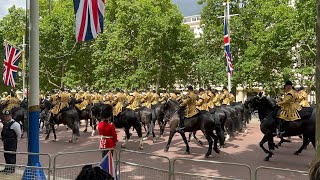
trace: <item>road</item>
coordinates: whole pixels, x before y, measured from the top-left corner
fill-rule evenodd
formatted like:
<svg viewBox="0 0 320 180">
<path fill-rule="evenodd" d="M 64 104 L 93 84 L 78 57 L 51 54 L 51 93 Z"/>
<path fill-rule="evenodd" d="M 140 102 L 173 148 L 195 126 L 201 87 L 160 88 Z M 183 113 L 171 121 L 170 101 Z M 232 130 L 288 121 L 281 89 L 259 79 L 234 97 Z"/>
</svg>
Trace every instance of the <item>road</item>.
<svg viewBox="0 0 320 180">
<path fill-rule="evenodd" d="M 301 145 L 301 140 L 297 137 L 293 137 L 291 143 L 284 144 L 278 149 L 274 151 L 275 155 L 268 162 L 262 161 L 266 155 L 259 146 L 259 142 L 263 136 L 259 129 L 259 122 L 253 120 L 248 126 L 248 133 L 241 133 L 227 142 L 226 147 L 221 149 L 220 155 L 214 152 L 210 158 L 204 158 L 207 148 L 207 142 L 200 132 L 196 135 L 204 142 L 203 146 L 198 145 L 194 139 L 189 142 L 191 154 L 184 154 L 185 146 L 180 135 L 176 134 L 173 139 L 168 153 L 163 151 L 168 139 L 168 128 L 166 133 L 162 138 L 157 137 L 157 142 L 153 143 L 151 137 L 144 142 L 144 150 L 139 150 L 138 145 L 139 140 L 135 131 L 133 134 L 132 140 L 128 143 L 126 149 L 141 152 L 150 153 L 162 157 L 126 152 L 121 152 L 121 161 L 124 161 L 161 169 L 168 170 L 169 166 L 168 157 L 172 162 L 174 158 L 188 158 L 196 160 L 215 161 L 245 164 L 250 166 L 253 175 L 256 168 L 260 166 L 265 166 L 298 170 L 304 171 L 308 171 L 308 165 L 315 157 L 315 150 L 311 145 L 298 156 L 293 154 Z M 92 150 L 98 148 L 99 136 L 91 137 L 91 128 L 88 129 L 88 133 L 82 132 L 77 144 L 67 142 L 71 137 L 71 131 L 64 126 L 57 127 L 57 142 L 52 142 L 53 135 L 50 136 L 51 140 L 44 140 L 45 135 L 40 132 L 40 152 L 53 155 L 61 153 L 56 159 L 56 163 L 59 167 L 98 162 L 102 159 L 100 152 L 96 152 L 76 154 L 63 154 L 66 152 Z M 235 177 L 243 179 L 250 179 L 250 174 L 247 169 L 243 167 L 203 162 L 193 162 L 182 160 L 176 160 L 174 163 L 175 172 L 184 172 L 192 174 L 200 174 L 204 176 L 224 176 L 232 178 Z M 166 179 L 169 173 L 144 168 L 121 163 L 121 179 Z M 266 180 L 275 179 L 297 180 L 308 179 L 306 175 L 301 174 L 267 170 L 263 170 L 258 173 L 260 179 Z M 64 169 L 58 169 L 55 174 L 62 179 L 74 179 L 83 165 Z M 19 143 L 18 148 L 19 152 L 27 152 L 27 139 L 23 138 Z M 117 129 L 119 140 L 117 147 L 118 151 L 123 141 L 124 133 L 122 129 Z M 18 164 L 25 165 L 27 162 L 27 155 L 18 155 Z M 202 178 L 176 174 L 176 179 L 200 179 Z M 41 163 L 43 167 L 48 167 L 49 158 L 46 156 L 41 156 Z M 14 179 L 12 176 L 0 174 L 0 179 Z M 83 132 L 84 126 L 83 122 L 80 128 Z M 158 127 L 156 127 L 156 135 L 159 135 Z M 4 158 L 0 158 L 0 162 L 4 163 Z M 22 176 L 14 175 L 18 179 Z M 22 172 L 22 169 L 16 173 Z M 2 141 L 0 147 L 2 149 Z"/>
</svg>

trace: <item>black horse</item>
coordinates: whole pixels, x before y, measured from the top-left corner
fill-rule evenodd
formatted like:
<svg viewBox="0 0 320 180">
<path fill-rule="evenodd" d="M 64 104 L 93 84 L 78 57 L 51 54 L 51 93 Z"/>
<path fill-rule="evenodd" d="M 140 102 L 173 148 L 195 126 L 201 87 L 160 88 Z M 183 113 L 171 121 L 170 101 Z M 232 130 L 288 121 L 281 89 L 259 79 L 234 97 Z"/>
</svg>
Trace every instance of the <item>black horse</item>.
<svg viewBox="0 0 320 180">
<path fill-rule="evenodd" d="M 277 116 L 279 108 L 276 104 L 275 99 L 270 98 L 263 96 L 255 96 L 245 102 L 244 106 L 252 112 L 258 109 L 259 118 L 261 122 L 260 127 L 261 132 L 265 135 L 259 144 L 263 151 L 269 155 L 263 160 L 267 161 L 274 155 L 272 151 L 277 147 L 272 139 L 275 135 L 276 129 L 278 126 L 279 120 Z M 303 135 L 303 143 L 299 150 L 294 153 L 296 155 L 300 154 L 305 147 L 311 142 L 315 148 L 315 109 L 311 107 L 312 108 L 303 108 L 299 113 L 302 119 L 290 122 L 289 123 L 287 129 L 283 137 L 296 136 Z M 264 147 L 264 143 L 268 142 L 269 151 Z"/>
<path fill-rule="evenodd" d="M 54 125 L 57 124 L 63 124 L 67 125 L 71 130 L 72 128 L 72 140 L 71 138 L 70 142 L 77 142 L 79 135 L 80 137 L 79 128 L 80 122 L 79 115 L 75 108 L 73 107 L 68 107 L 60 110 L 60 111 L 57 115 L 53 115 L 52 112 L 49 112 L 49 122 L 51 127 L 45 139 L 48 140 L 52 129 L 54 136 L 54 141 L 56 141 L 56 135 Z"/>
<path fill-rule="evenodd" d="M 52 107 L 52 105 L 49 100 L 45 99 L 42 99 L 40 102 L 40 121 L 39 125 L 41 130 L 42 131 L 44 127 L 46 128 L 46 132 L 44 133 L 48 134 L 49 132 L 50 127 L 49 118 L 48 120 L 50 110 Z"/>
<path fill-rule="evenodd" d="M 137 113 L 139 120 L 142 124 L 144 128 L 146 134 L 144 140 L 146 140 L 150 134 L 151 132 L 153 137 L 153 142 L 155 142 L 155 135 L 154 131 L 155 123 L 155 119 L 153 115 L 154 114 L 153 110 L 144 106 L 143 107 L 136 109 L 135 112 Z"/>
<path fill-rule="evenodd" d="M 160 129 L 160 136 L 163 135 L 165 126 L 166 125 L 164 121 L 164 109 L 163 111 L 164 105 L 159 102 L 158 103 L 151 106 L 151 107 L 153 111 L 153 117 L 155 122 L 158 122 Z"/>
<path fill-rule="evenodd" d="M 184 132 L 194 132 L 198 130 L 201 130 L 205 136 L 207 140 L 209 145 L 207 153 L 206 152 L 205 157 L 209 157 L 212 153 L 212 147 L 216 154 L 220 152 L 217 145 L 219 139 L 224 140 L 220 124 L 216 122 L 211 114 L 207 111 L 200 111 L 198 114 L 190 118 L 186 119 L 184 124 L 185 126 Z M 178 107 L 176 102 L 172 101 L 173 100 L 168 100 L 165 104 L 165 108 L 164 108 L 166 116 L 166 117 L 171 119 L 169 123 L 170 129 L 170 134 L 168 142 L 165 149 L 165 152 L 167 152 L 169 148 L 170 144 L 175 133 L 177 132 L 176 129 L 178 127 L 179 121 L 179 116 L 177 112 Z M 186 145 L 186 153 L 189 154 L 190 150 L 187 139 L 184 133 L 180 133 Z M 176 107 L 173 109 L 169 108 L 171 107 Z M 216 134 L 214 134 L 214 129 L 216 132 Z"/>
</svg>

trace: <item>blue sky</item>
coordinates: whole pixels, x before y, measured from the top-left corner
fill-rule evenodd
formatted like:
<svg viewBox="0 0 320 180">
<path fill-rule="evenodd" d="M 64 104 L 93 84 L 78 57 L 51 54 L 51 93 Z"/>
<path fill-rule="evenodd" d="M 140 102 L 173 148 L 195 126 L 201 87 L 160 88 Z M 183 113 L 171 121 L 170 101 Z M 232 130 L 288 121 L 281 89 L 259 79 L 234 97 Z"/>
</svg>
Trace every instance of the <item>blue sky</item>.
<svg viewBox="0 0 320 180">
<path fill-rule="evenodd" d="M 9 8 L 14 5 L 17 7 L 25 7 L 26 0 L 0 0 L 0 19 L 2 19 L 4 15 L 5 16 L 8 12 L 8 8 Z"/>
<path fill-rule="evenodd" d="M 197 1 L 199 0 L 172 0 L 174 3 L 178 5 L 181 11 L 184 16 L 188 16 L 193 15 L 200 14 L 202 7 L 197 4 Z M 0 0 L 0 19 L 2 19 L 8 12 L 8 8 L 9 8 L 14 5 L 17 7 L 25 7 L 26 0 Z"/>
</svg>

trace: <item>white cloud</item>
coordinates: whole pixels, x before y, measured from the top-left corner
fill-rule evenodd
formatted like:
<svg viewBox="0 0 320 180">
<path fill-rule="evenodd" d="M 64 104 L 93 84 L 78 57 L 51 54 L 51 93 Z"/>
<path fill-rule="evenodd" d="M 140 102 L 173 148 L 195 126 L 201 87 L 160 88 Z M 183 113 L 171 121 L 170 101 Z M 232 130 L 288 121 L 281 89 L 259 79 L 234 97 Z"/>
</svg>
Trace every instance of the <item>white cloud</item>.
<svg viewBox="0 0 320 180">
<path fill-rule="evenodd" d="M 14 5 L 17 7 L 20 7 L 25 8 L 26 4 L 26 0 L 0 0 L 0 19 L 1 19 L 8 13 L 8 9 Z"/>
</svg>

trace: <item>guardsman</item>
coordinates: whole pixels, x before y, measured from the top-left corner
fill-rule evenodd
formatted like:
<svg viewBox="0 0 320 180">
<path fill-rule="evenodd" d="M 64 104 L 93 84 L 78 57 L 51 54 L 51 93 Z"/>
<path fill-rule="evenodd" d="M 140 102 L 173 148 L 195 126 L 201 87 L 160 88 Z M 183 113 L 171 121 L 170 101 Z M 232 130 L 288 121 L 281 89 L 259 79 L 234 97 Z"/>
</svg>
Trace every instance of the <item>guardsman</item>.
<svg viewBox="0 0 320 180">
<path fill-rule="evenodd" d="M 160 96 L 159 97 L 158 92 L 157 94 L 155 90 L 153 90 L 153 95 L 151 100 L 152 104 L 153 105 L 157 104 L 159 102 Z"/>
<path fill-rule="evenodd" d="M 213 100 L 215 97 L 215 96 L 212 92 L 211 86 L 210 88 L 209 86 L 207 90 L 207 94 L 209 98 L 207 105 L 208 103 L 208 108 L 210 109 L 214 108 L 214 105 Z"/>
<path fill-rule="evenodd" d="M 58 102 L 59 98 L 57 92 L 56 94 L 54 90 L 52 90 L 51 95 L 49 100 L 52 104 L 54 107 Z"/>
<path fill-rule="evenodd" d="M 69 107 L 70 98 L 70 94 L 64 91 L 64 88 L 61 88 L 61 91 L 59 95 L 58 94 L 60 102 L 57 102 L 59 103 L 55 105 L 51 111 L 54 114 L 52 115 L 57 115 L 60 111 L 61 110 L 64 108 Z"/>
<path fill-rule="evenodd" d="M 209 110 L 208 106 L 207 102 L 208 103 L 209 98 L 205 92 L 206 91 L 202 88 L 200 88 L 199 91 L 199 99 L 196 103 L 196 105 L 199 110 L 203 110 L 207 111 Z"/>
<path fill-rule="evenodd" d="M 229 94 L 230 103 L 233 102 L 235 102 L 235 97 L 230 91 Z"/>
<path fill-rule="evenodd" d="M 215 89 L 213 95 L 214 93 L 214 97 L 212 101 L 214 105 L 214 106 L 218 107 L 221 106 L 221 95 L 220 95 L 218 90 Z"/>
<path fill-rule="evenodd" d="M 70 92 L 70 96 L 73 97 L 75 97 L 76 93 L 77 93 L 75 89 L 72 89 Z"/>
<path fill-rule="evenodd" d="M 165 89 L 159 101 L 162 103 L 165 103 L 170 97 L 170 96 L 167 92 Z"/>
<path fill-rule="evenodd" d="M 310 105 L 308 101 L 308 95 L 306 91 L 305 91 L 303 86 L 302 85 L 299 89 L 298 93 L 299 97 L 300 105 L 303 107 L 310 107 Z"/>
<path fill-rule="evenodd" d="M 126 97 L 126 100 L 128 104 L 127 108 L 132 109 L 132 105 L 134 100 L 134 98 L 132 94 L 133 93 L 129 93 Z"/>
<path fill-rule="evenodd" d="M 282 136 L 285 132 L 289 121 L 293 121 L 301 119 L 299 112 L 301 109 L 301 107 L 299 103 L 299 95 L 293 90 L 292 86 L 292 82 L 288 80 L 285 84 L 285 95 L 282 101 L 281 101 L 276 104 L 282 108 L 278 117 L 283 122 L 280 122 L 280 136 Z"/>
<path fill-rule="evenodd" d="M 139 108 L 141 101 L 141 96 L 137 91 L 135 88 L 133 89 L 134 91 L 132 95 L 134 99 L 133 98 L 133 103 L 131 104 L 130 109 L 135 110 L 138 108 Z"/>
<path fill-rule="evenodd" d="M 14 107 L 18 107 L 20 106 L 19 103 L 19 99 L 16 97 L 14 92 L 12 91 L 11 91 L 7 101 L 8 104 L 6 110 L 7 110 L 11 111 Z"/>
<path fill-rule="evenodd" d="M 75 94 L 75 98 L 77 101 L 81 101 L 84 99 L 82 97 L 84 92 L 85 91 L 81 90 L 79 92 Z"/>
<path fill-rule="evenodd" d="M 180 109 L 178 111 L 179 117 L 180 119 L 179 126 L 177 129 L 178 132 L 185 132 L 183 131 L 184 127 L 184 122 L 185 118 L 190 118 L 198 114 L 198 111 L 196 107 L 196 103 L 197 95 L 194 93 L 192 85 L 188 87 L 188 92 L 187 96 L 180 105 Z"/>
<path fill-rule="evenodd" d="M 147 88 L 147 92 L 143 99 L 143 103 L 144 101 L 143 106 L 144 106 L 148 108 L 151 108 L 152 98 L 153 95 L 152 94 L 150 91 L 150 88 Z"/>
<path fill-rule="evenodd" d="M 171 92 L 170 95 L 169 99 L 175 101 L 177 101 L 177 96 L 175 92 Z"/>
<path fill-rule="evenodd" d="M 230 105 L 230 100 L 229 93 L 227 87 L 224 86 L 222 92 L 222 94 L 220 100 L 222 100 L 222 104 L 225 105 Z"/>
<path fill-rule="evenodd" d="M 76 104 L 76 107 L 81 111 L 87 108 L 87 107 L 91 102 L 91 96 L 89 92 L 86 90 L 88 89 L 84 89 L 84 92 L 82 96 L 83 101 L 79 104 Z"/>
<path fill-rule="evenodd" d="M 115 104 L 113 110 L 113 116 L 118 116 L 121 111 L 122 111 L 123 105 L 126 99 L 126 97 L 121 91 L 119 88 L 116 88 L 116 93 L 117 93 L 115 97 L 114 104 Z"/>
</svg>

